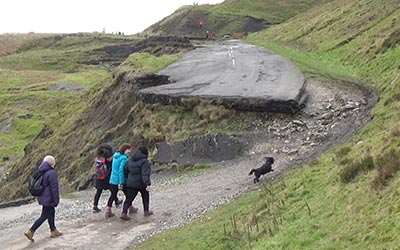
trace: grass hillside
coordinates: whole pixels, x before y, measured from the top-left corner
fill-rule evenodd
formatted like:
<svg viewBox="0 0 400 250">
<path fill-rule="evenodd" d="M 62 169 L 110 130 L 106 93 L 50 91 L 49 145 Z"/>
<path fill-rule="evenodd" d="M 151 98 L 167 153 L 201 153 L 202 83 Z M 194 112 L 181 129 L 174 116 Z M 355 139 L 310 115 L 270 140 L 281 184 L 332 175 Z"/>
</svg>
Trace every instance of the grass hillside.
<svg viewBox="0 0 400 250">
<path fill-rule="evenodd" d="M 76 90 L 82 90 L 95 88 L 109 81 L 111 77 L 106 65 L 100 66 L 92 66 L 89 61 L 96 58 L 100 60 L 103 55 L 95 54 L 88 56 L 88 51 L 108 45 L 113 45 L 133 41 L 132 39 L 126 39 L 109 37 L 98 34 L 75 34 L 71 35 L 51 34 L 35 34 L 6 34 L 0 36 L 0 97 L 0 156 L 2 160 L 0 167 L 0 171 L 21 159 L 24 153 L 23 148 L 37 136 L 42 129 L 46 120 L 55 120 L 64 117 L 78 107 L 81 102 L 79 98 L 82 91 L 60 91 L 61 86 L 68 86 Z M 64 113 L 63 109 L 71 104 L 71 110 Z"/>
<path fill-rule="evenodd" d="M 65 129 L 67 119 L 74 119 L 90 98 L 112 80 L 109 63 L 103 60 L 106 55 L 96 50 L 106 47 L 116 47 L 137 42 L 138 38 L 97 34 L 82 34 L 6 34 L 0 36 L 0 51 L 7 52 L 0 56 L 0 139 L 0 172 L 3 182 L 2 186 L 8 195 L 1 196 L 2 201 L 9 199 L 24 196 L 21 190 L 24 189 L 27 176 L 31 173 L 44 154 L 67 150 L 74 154 L 75 150 L 55 144 L 49 144 L 52 148 L 47 148 L 40 144 L 47 138 L 52 136 L 59 129 Z M 9 184 L 19 188 L 9 189 Z M 93 61 L 101 63 L 93 64 Z M 40 151 L 35 155 L 36 150 Z M 8 183 L 12 179 L 12 184 Z"/>
<path fill-rule="evenodd" d="M 210 32 L 216 32 L 218 38 L 224 35 L 230 35 L 236 37 L 241 37 L 244 33 L 258 31 L 272 24 L 280 23 L 296 15 L 309 9 L 315 5 L 332 1 L 328 0 L 319 1 L 313 0 L 300 1 L 296 0 L 286 1 L 258 0 L 252 1 L 227 0 L 220 4 L 216 5 L 208 5 L 184 6 L 175 11 L 174 13 L 148 28 L 143 32 L 146 34 L 171 35 L 182 35 L 196 37 L 204 37 L 206 30 Z M 199 27 L 199 20 L 204 21 L 204 27 Z"/>
<path fill-rule="evenodd" d="M 185 99 L 185 105 L 178 107 L 170 105 L 145 105 L 136 99 L 136 91 L 144 86 L 163 84 L 167 81 L 165 77 L 153 75 L 181 56 L 183 51 L 191 47 L 189 43 L 184 43 L 181 38 L 151 38 L 139 41 L 134 37 L 111 36 L 99 34 L 71 34 L 67 35 L 53 35 L 33 37 L 8 54 L 0 57 L 0 107 L 1 111 L 0 120 L 0 155 L 3 159 L 0 172 L 4 172 L 0 187 L 0 196 L 3 201 L 27 196 L 26 181 L 35 169 L 37 163 L 47 154 L 55 155 L 60 167 L 58 171 L 62 192 L 73 191 L 90 180 L 93 175 L 92 162 L 96 148 L 100 143 L 109 142 L 115 149 L 124 142 L 128 142 L 135 146 L 145 141 L 150 146 L 156 142 L 183 139 L 192 135 L 228 131 L 238 131 L 248 127 L 257 115 L 250 115 L 225 109 L 197 99 Z M 119 59 L 114 56 L 119 54 L 121 63 L 117 66 L 113 65 Z M 136 52 L 127 55 L 126 49 Z"/>
<path fill-rule="evenodd" d="M 400 4 L 394 0 L 381 1 L 375 0 L 350 1 L 346 0 L 338 0 L 316 7 L 281 24 L 248 36 L 247 41 L 265 47 L 289 58 L 296 63 L 307 76 L 321 79 L 328 83 L 340 79 L 355 81 L 367 86 L 376 88 L 380 94 L 380 100 L 372 112 L 373 119 L 350 140 L 309 163 L 286 174 L 260 187 L 258 191 L 244 195 L 227 205 L 206 215 L 192 224 L 152 237 L 137 249 L 398 249 L 400 244 L 398 233 L 400 229 L 400 188 L 400 119 Z"/>
<path fill-rule="evenodd" d="M 316 6 L 317 5 L 333 1 L 331 0 L 297 0 L 285 1 L 263 0 L 254 0 L 250 1 L 236 0 L 227 0 L 222 3 L 214 6 L 210 10 L 211 13 L 227 14 L 241 16 L 250 16 L 259 19 L 267 20 L 268 23 L 275 24 L 281 23 L 295 16 Z"/>
</svg>

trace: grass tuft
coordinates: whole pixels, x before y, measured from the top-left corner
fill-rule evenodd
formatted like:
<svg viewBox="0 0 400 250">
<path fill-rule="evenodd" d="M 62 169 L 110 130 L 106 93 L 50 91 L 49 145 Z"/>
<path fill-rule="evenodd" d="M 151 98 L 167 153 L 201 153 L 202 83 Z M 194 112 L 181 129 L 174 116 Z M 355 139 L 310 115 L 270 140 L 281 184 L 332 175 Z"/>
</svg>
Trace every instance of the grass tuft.
<svg viewBox="0 0 400 250">
<path fill-rule="evenodd" d="M 350 182 L 361 173 L 366 172 L 371 170 L 375 168 L 373 157 L 371 156 L 367 156 L 358 161 L 352 162 L 344 168 L 342 170 L 340 174 L 340 177 L 343 183 L 348 183 Z"/>
<path fill-rule="evenodd" d="M 397 150 L 391 149 L 390 151 L 376 158 L 377 165 L 376 163 L 377 174 L 374 179 L 373 182 L 373 187 L 377 188 L 378 189 L 383 186 L 387 185 L 388 181 L 393 178 L 400 169 L 400 154 L 399 150 Z"/>
</svg>

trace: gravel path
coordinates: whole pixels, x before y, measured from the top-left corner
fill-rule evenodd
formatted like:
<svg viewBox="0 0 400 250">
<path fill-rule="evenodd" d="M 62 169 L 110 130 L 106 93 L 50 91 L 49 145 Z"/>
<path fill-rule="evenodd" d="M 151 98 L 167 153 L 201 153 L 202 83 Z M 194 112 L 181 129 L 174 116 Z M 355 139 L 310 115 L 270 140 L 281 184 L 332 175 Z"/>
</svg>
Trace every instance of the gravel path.
<svg viewBox="0 0 400 250">
<path fill-rule="evenodd" d="M 34 244 L 28 241 L 23 234 L 40 214 L 41 208 L 37 203 L 0 209 L 0 245 L 2 249 L 125 249 L 144 240 L 151 235 L 185 224 L 243 193 L 256 188 L 259 184 L 253 184 L 253 177 L 248 175 L 250 169 L 261 165 L 265 155 L 273 155 L 276 160 L 274 167 L 276 171 L 260 178 L 264 181 L 304 162 L 348 138 L 369 120 L 369 110 L 376 100 L 374 96 L 368 96 L 361 90 L 345 91 L 331 87 L 325 87 L 316 82 L 310 82 L 307 88 L 310 97 L 306 108 L 299 114 L 291 116 L 274 115 L 256 125 L 253 132 L 246 133 L 242 138 L 247 138 L 249 144 L 243 155 L 234 160 L 215 164 L 207 169 L 182 173 L 157 173 L 152 176 L 153 182 L 150 205 L 156 214 L 144 218 L 140 198 L 135 200 L 134 205 L 140 208 L 138 214 L 132 215 L 132 221 L 121 221 L 118 216 L 106 220 L 103 213 L 94 214 L 91 210 L 94 189 L 69 194 L 62 198 L 59 206 L 56 210 L 56 225 L 65 235 L 55 239 L 50 239 L 47 224 L 43 224 L 36 233 Z M 100 199 L 100 206 L 104 207 L 109 194 L 107 190 Z M 116 209 L 117 216 L 121 209 Z"/>
</svg>

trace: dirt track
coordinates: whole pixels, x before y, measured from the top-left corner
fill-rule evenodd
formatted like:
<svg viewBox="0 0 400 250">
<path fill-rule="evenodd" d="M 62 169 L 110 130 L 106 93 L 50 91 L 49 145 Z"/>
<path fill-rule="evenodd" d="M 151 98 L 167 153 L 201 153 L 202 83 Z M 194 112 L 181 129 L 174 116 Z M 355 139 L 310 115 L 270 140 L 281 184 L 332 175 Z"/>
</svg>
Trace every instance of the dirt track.
<svg viewBox="0 0 400 250">
<path fill-rule="evenodd" d="M 268 119 L 255 124 L 254 129 L 244 135 L 251 143 L 243 156 L 231 161 L 219 163 L 201 172 L 177 174 L 172 173 L 154 174 L 150 205 L 156 214 L 150 217 L 144 217 L 140 198 L 135 200 L 134 205 L 140 208 L 139 213 L 132 216 L 132 221 L 123 221 L 116 217 L 105 220 L 103 213 L 95 214 L 91 211 L 94 189 L 75 193 L 71 197 L 62 199 L 56 211 L 56 225 L 65 235 L 56 239 L 49 238 L 48 226 L 45 222 L 35 235 L 35 242 L 31 243 L 24 237 L 23 232 L 28 229 L 40 213 L 40 206 L 35 203 L 21 206 L 1 209 L 0 226 L 0 246 L 4 249 L 123 249 L 136 244 L 151 235 L 190 222 L 197 217 L 229 201 L 234 197 L 257 187 L 252 181 L 252 177 L 247 175 L 250 169 L 261 164 L 263 156 L 272 155 L 277 159 L 274 167 L 276 171 L 261 179 L 265 181 L 318 155 L 327 149 L 345 141 L 369 120 L 369 111 L 376 101 L 376 96 L 354 88 L 353 91 L 323 86 L 316 82 L 309 82 L 307 89 L 309 96 L 307 107 L 298 114 L 291 116 L 271 115 Z M 103 209 L 109 193 L 105 191 L 100 202 Z"/>
</svg>

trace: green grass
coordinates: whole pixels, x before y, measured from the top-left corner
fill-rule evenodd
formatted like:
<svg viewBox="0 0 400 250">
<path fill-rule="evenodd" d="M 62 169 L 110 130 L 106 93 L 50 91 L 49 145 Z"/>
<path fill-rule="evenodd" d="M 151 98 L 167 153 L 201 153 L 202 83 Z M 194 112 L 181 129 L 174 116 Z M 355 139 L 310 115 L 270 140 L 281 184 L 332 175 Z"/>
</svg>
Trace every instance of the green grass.
<svg viewBox="0 0 400 250">
<path fill-rule="evenodd" d="M 400 132 L 399 128 L 400 92 L 399 62 L 400 54 L 399 40 L 396 36 L 399 25 L 399 8 L 395 1 L 347 1 L 343 0 L 324 5 L 296 17 L 285 23 L 249 36 L 246 41 L 265 47 L 290 59 L 309 77 L 314 77 L 330 84 L 339 80 L 349 80 L 358 82 L 369 88 L 374 87 L 379 90 L 380 100 L 372 111 L 373 119 L 346 143 L 304 166 L 293 170 L 268 184 L 268 189 L 247 194 L 199 219 L 195 223 L 154 236 L 136 248 L 141 249 L 330 249 L 398 249 L 400 242 L 398 235 L 400 214 L 399 186 L 400 182 L 399 165 Z M 343 179 L 343 173 L 348 173 L 349 178 Z"/>
<path fill-rule="evenodd" d="M 55 43 L 36 43 L 38 39 L 49 39 L 55 36 L 45 35 L 21 36 L 1 36 L 2 39 L 9 38 L 20 46 L 9 50 L 14 52 L 0 57 L 0 104 L 2 111 L 0 118 L 0 127 L 5 128 L 0 135 L 0 157 L 7 157 L 15 161 L 22 158 L 24 154 L 24 148 L 33 141 L 45 125 L 51 128 L 56 128 L 65 122 L 68 114 L 80 109 L 80 104 L 86 99 L 80 99 L 82 92 L 68 91 L 48 91 L 47 89 L 60 83 L 67 83 L 85 88 L 88 94 L 92 93 L 111 80 L 111 74 L 102 68 L 84 65 L 81 62 L 88 59 L 85 53 L 85 49 L 96 48 L 98 44 L 86 44 L 83 40 L 76 39 L 74 47 L 71 42 L 63 43 L 63 39 Z M 33 116 L 25 119 L 19 117 L 29 114 Z M 80 45 L 85 48 L 75 48 Z M 75 73 L 65 73 L 71 70 Z M 69 35 L 63 37 L 68 40 Z M 26 42 L 21 43 L 18 39 Z M 8 46 L 6 42 L 3 46 Z M 43 48 L 47 46 L 52 48 Z M 41 48 L 37 48 L 40 44 Z"/>
<path fill-rule="evenodd" d="M 282 176 L 258 191 L 243 195 L 226 205 L 202 217 L 189 225 L 156 235 L 147 240 L 136 248 L 141 250 L 148 249 L 264 249 L 395 249 L 399 243 L 395 233 L 400 229 L 396 222 L 400 216 L 399 206 L 400 202 L 392 195 L 387 198 L 398 201 L 389 205 L 381 197 L 392 192 L 387 189 L 381 192 L 364 187 L 370 184 L 369 176 L 364 176 L 356 183 L 346 185 L 342 184 L 338 178 L 340 167 L 330 162 L 331 154 L 327 154 L 315 164 L 297 169 L 286 175 Z M 393 184 L 395 186 L 399 184 L 398 178 Z"/>
<path fill-rule="evenodd" d="M 161 70 L 181 57 L 181 54 L 177 54 L 157 56 L 153 55 L 149 53 L 132 53 L 127 59 L 124 63 L 122 63 L 120 67 L 124 68 L 126 70 L 135 70 L 142 73 L 147 74 L 154 74 Z"/>
<path fill-rule="evenodd" d="M 320 4 L 330 2 L 333 0 L 297 0 L 283 1 L 261 0 L 228 0 L 216 5 L 200 5 L 196 6 L 188 5 L 182 7 L 178 9 L 171 15 L 151 26 L 152 27 L 144 32 L 149 34 L 180 35 L 184 35 L 192 37 L 205 37 L 205 31 L 216 32 L 218 38 L 222 38 L 225 34 L 232 37 L 242 39 L 248 29 L 254 30 L 255 27 L 281 23 Z M 204 20 L 204 25 L 201 30 L 198 26 L 198 20 Z"/>
<path fill-rule="evenodd" d="M 246 38 L 246 42 L 257 45 L 265 47 L 267 49 L 285 57 L 291 60 L 301 71 L 305 75 L 310 78 L 317 78 L 321 80 L 327 81 L 331 81 L 335 79 L 351 79 L 355 80 L 356 76 L 356 69 L 352 67 L 347 67 L 341 64 L 338 60 L 317 52 L 313 52 L 305 53 L 299 49 L 287 47 L 274 43 L 267 43 L 259 38 L 255 35 L 250 35 Z"/>
<path fill-rule="evenodd" d="M 217 106 L 210 104 L 206 101 L 192 100 L 186 100 L 182 106 L 151 104 L 144 104 L 140 102 L 134 107 L 134 111 L 136 119 L 132 126 L 134 136 L 135 135 L 141 136 L 151 143 L 162 141 L 172 142 L 172 141 L 185 139 L 191 136 L 200 135 L 208 133 L 230 133 L 239 132 L 248 129 L 251 122 L 257 118 L 257 113 L 250 113 L 238 112 L 233 110 L 229 110 L 221 106 Z"/>
<path fill-rule="evenodd" d="M 0 69 L 1 96 L 0 103 L 3 110 L 0 125 L 11 129 L 0 136 L 0 146 L 0 152 L 0 156 L 11 158 L 15 164 L 11 164 L 8 168 L 10 179 L 6 184 L 21 186 L 11 192 L 4 186 L 0 187 L 0 193 L 5 200 L 25 196 L 26 190 L 21 185 L 30 174 L 33 162 L 39 161 L 42 157 L 43 152 L 53 155 L 66 165 L 58 172 L 62 189 L 66 192 L 76 190 L 77 186 L 92 170 L 87 163 L 91 161 L 97 143 L 108 142 L 116 149 L 120 143 L 129 142 L 136 146 L 142 142 L 151 144 L 164 140 L 169 141 L 185 139 L 189 136 L 222 132 L 228 133 L 240 131 L 248 128 L 253 120 L 259 118 L 256 113 L 248 114 L 233 111 L 198 100 L 184 100 L 185 105 L 179 106 L 174 105 L 144 104 L 138 101 L 136 92 L 141 86 L 140 79 L 134 78 L 140 76 L 144 78 L 160 70 L 181 57 L 182 53 L 157 56 L 147 53 L 134 53 L 111 73 L 105 70 L 103 65 L 88 66 L 81 60 L 87 52 L 85 48 L 92 47 L 85 44 L 79 55 L 79 45 L 60 41 L 56 38 L 48 38 L 43 43 L 33 42 L 16 53 L 0 57 L 0 61 L 9 60 L 18 63 L 20 70 L 4 67 Z M 48 91 L 59 84 L 69 84 L 85 88 L 83 92 L 71 91 Z M 27 54 L 33 57 L 55 57 L 56 64 L 38 63 L 30 57 L 24 57 L 21 61 L 16 59 L 21 54 Z M 24 122 L 16 119 L 17 114 L 32 114 L 28 126 L 24 126 Z M 77 57 L 65 57 L 72 49 L 77 53 Z M 64 64 L 71 66 L 74 70 L 62 70 Z M 22 138 L 10 142 L 9 137 Z M 195 171 L 205 166 L 194 166 Z"/>
<path fill-rule="evenodd" d="M 242 16 L 251 16 L 255 18 L 267 20 L 271 23 L 280 23 L 294 16 L 307 10 L 316 4 L 324 3 L 329 2 L 329 0 L 319 1 L 315 1 L 311 0 L 307 1 L 287 1 L 253 0 L 227 0 L 220 4 L 215 6 L 209 10 L 211 13 L 226 14 L 230 14 Z"/>
<path fill-rule="evenodd" d="M 323 5 L 297 16 L 282 24 L 250 36 L 247 41 L 263 46 L 293 60 L 307 76 L 329 81 L 347 80 L 356 81 L 368 87 L 377 87 L 381 98 L 372 112 L 373 119 L 346 143 L 314 160 L 305 166 L 291 171 L 256 191 L 239 197 L 232 202 L 202 217 L 192 224 L 153 237 L 139 246 L 139 249 L 359 249 L 397 249 L 400 244 L 399 233 L 400 212 L 398 159 L 400 143 L 399 115 L 400 105 L 399 48 L 397 35 L 400 19 L 398 3 L 394 0 L 383 1 L 373 0 L 352 1 L 340 0 Z M 257 114 L 233 113 L 206 103 L 188 101 L 187 105 L 182 107 L 154 105 L 146 105 L 134 102 L 132 95 L 126 94 L 134 85 L 123 86 L 118 82 L 107 84 L 112 77 L 99 69 L 97 77 L 85 72 L 88 68 L 69 61 L 68 53 L 72 53 L 75 59 L 81 59 L 75 41 L 66 42 L 71 49 L 64 48 L 48 55 L 61 57 L 59 61 L 44 60 L 54 41 L 41 48 L 39 42 L 23 48 L 30 55 L 45 62 L 37 62 L 18 53 L 0 58 L 1 78 L 1 128 L 6 127 L 7 121 L 11 116 L 12 131 L 18 131 L 16 137 L 21 139 L 7 147 L 6 152 L 20 152 L 44 120 L 46 132 L 55 134 L 46 140 L 39 138 L 28 145 L 33 152 L 21 160 L 21 166 L 30 166 L 44 151 L 66 159 L 74 158 L 69 166 L 59 170 L 63 190 L 70 190 L 79 179 L 90 171 L 86 166 L 98 140 L 109 140 L 116 144 L 128 141 L 153 140 L 173 140 L 193 134 L 217 131 L 234 131 L 245 128 Z M 88 94 L 82 96 L 64 93 L 45 94 L 41 89 L 61 81 L 76 82 L 90 88 Z M 130 70 L 140 70 L 148 64 L 166 65 L 163 58 L 156 58 L 147 54 L 134 55 L 125 65 Z M 93 117 L 104 119 L 111 110 L 118 119 L 110 129 L 108 123 L 100 124 L 101 120 L 93 121 Z M 348 181 L 343 181 L 341 173 L 351 170 L 353 162 L 358 170 Z M 25 124 L 25 120 L 15 120 L 17 115 L 33 112 L 32 124 Z M 230 12 L 245 13 L 246 4 L 238 8 Z M 23 69 L 23 74 L 8 65 L 6 61 Z M 155 72 L 160 66 L 146 68 L 143 72 Z M 12 173 L 26 177 L 29 171 L 22 172 L 17 170 Z M 112 101 L 100 98 L 102 93 L 106 96 L 114 95 Z M 76 70 L 76 75 L 67 74 L 64 68 Z M 247 2 L 250 9 L 255 7 L 259 1 Z M 41 70 L 50 72 L 51 80 L 47 79 Z M 13 136 L 9 136 L 1 139 L 8 144 Z M 20 195 L 22 190 L 13 189 L 14 195 Z M 1 187 L 3 192 L 10 193 L 10 188 Z M 33 132 L 25 131 L 27 125 Z M 83 102 L 88 105 L 82 111 Z M 167 58 L 169 62 L 175 59 Z"/>
</svg>

